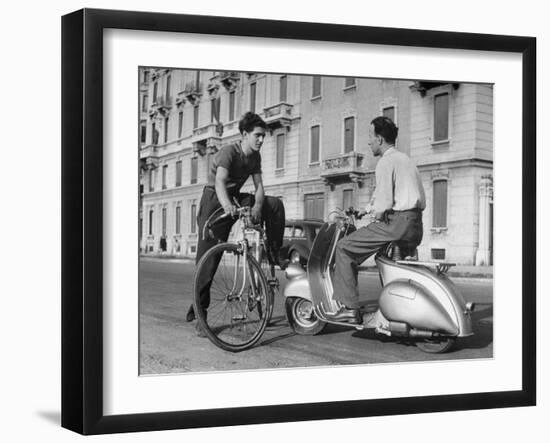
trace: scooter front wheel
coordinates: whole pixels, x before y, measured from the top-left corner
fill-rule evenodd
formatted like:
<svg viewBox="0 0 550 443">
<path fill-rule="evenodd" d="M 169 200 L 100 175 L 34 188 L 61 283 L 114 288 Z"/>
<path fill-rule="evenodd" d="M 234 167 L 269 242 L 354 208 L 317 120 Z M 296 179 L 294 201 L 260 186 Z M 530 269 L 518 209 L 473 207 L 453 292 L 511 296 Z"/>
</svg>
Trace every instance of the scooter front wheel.
<svg viewBox="0 0 550 443">
<path fill-rule="evenodd" d="M 321 332 L 327 324 L 318 318 L 315 313 L 311 301 L 297 297 L 290 297 L 285 300 L 286 315 L 292 329 L 298 334 L 303 335 L 315 335 Z"/>
<path fill-rule="evenodd" d="M 441 338 L 427 339 L 423 339 L 416 341 L 416 346 L 423 351 L 427 353 L 442 353 L 450 351 L 454 345 L 456 341 L 456 337 L 439 337 Z"/>
</svg>

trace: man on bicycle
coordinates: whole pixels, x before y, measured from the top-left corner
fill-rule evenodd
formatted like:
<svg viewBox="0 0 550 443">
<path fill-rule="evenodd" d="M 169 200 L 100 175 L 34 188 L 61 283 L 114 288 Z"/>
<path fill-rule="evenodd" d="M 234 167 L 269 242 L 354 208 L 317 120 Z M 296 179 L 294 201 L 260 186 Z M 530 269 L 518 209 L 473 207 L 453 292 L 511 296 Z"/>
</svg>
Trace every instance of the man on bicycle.
<svg viewBox="0 0 550 443">
<path fill-rule="evenodd" d="M 248 111 L 241 119 L 239 123 L 239 130 L 241 134 L 241 141 L 223 146 L 214 158 L 208 178 L 208 182 L 203 191 L 198 214 L 199 238 L 196 259 L 197 264 L 207 250 L 216 245 L 218 241 L 226 241 L 235 221 L 234 217 L 228 217 L 226 222 L 216 228 L 216 238 L 202 238 L 203 228 L 208 218 L 219 208 L 223 208 L 224 212 L 233 216 L 236 212 L 235 200 L 242 206 L 251 206 L 252 219 L 265 221 L 266 233 L 273 256 L 272 258 L 278 265 L 279 250 L 282 244 L 285 224 L 285 211 L 281 200 L 275 197 L 265 196 L 262 179 L 261 160 L 260 150 L 265 139 L 267 126 L 260 116 Z M 201 308 L 206 311 L 210 302 L 210 286 L 219 262 L 210 261 L 205 263 L 206 269 L 201 272 L 200 290 Z M 241 188 L 251 175 L 255 188 L 255 194 L 240 193 Z M 191 304 L 186 317 L 187 321 L 191 321 L 196 318 Z"/>
<path fill-rule="evenodd" d="M 343 238 L 337 244 L 335 258 L 335 272 L 333 280 L 334 292 L 334 299 L 340 301 L 344 306 L 338 313 L 328 316 L 330 320 L 357 323 L 362 321 L 357 305 L 359 298 L 357 287 L 357 267 L 367 258 L 392 241 L 402 241 L 415 246 L 421 243 L 423 233 L 422 212 L 425 208 L 425 193 L 419 173 L 415 165 L 407 155 L 395 149 L 395 141 L 399 130 L 389 117 L 377 117 L 371 121 L 369 133 L 369 144 L 374 156 L 380 157 L 375 170 L 376 186 L 371 206 L 362 213 L 374 212 L 375 221 Z"/>
</svg>

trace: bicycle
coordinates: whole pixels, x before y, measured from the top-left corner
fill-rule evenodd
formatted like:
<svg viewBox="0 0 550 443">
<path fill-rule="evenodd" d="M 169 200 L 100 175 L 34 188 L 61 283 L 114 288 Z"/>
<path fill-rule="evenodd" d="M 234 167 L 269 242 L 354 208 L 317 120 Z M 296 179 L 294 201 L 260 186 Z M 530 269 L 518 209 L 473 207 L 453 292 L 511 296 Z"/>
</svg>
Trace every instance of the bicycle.
<svg viewBox="0 0 550 443">
<path fill-rule="evenodd" d="M 200 326 L 213 344 L 227 351 L 236 352 L 248 349 L 255 345 L 262 335 L 272 316 L 275 294 L 278 290 L 279 283 L 275 273 L 275 266 L 272 254 L 263 226 L 253 222 L 250 207 L 237 207 L 237 217 L 241 222 L 240 227 L 242 238 L 234 242 L 221 242 L 209 249 L 198 262 L 194 280 L 194 295 L 193 306 Z M 206 311 L 200 308 L 201 304 L 199 282 L 205 281 L 204 270 L 217 263 L 216 269 L 209 286 L 210 302 Z M 215 237 L 215 226 L 220 223 L 227 223 L 230 214 L 219 214 L 224 210 L 220 208 L 209 217 L 203 228 L 202 235 Z"/>
</svg>

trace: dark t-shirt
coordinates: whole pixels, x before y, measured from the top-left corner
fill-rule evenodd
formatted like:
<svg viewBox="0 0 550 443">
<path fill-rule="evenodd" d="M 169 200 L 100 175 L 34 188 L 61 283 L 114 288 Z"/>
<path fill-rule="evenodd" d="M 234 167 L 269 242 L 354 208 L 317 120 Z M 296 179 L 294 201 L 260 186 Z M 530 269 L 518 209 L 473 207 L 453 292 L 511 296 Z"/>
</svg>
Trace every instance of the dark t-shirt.
<svg viewBox="0 0 550 443">
<path fill-rule="evenodd" d="M 208 176 L 208 187 L 215 188 L 215 179 L 218 166 L 221 166 L 228 170 L 229 174 L 226 184 L 226 188 L 231 195 L 236 195 L 251 174 L 261 173 L 261 157 L 259 153 L 255 152 L 249 156 L 245 156 L 242 150 L 240 143 L 234 143 L 223 146 L 218 153 L 215 154 Z"/>
</svg>

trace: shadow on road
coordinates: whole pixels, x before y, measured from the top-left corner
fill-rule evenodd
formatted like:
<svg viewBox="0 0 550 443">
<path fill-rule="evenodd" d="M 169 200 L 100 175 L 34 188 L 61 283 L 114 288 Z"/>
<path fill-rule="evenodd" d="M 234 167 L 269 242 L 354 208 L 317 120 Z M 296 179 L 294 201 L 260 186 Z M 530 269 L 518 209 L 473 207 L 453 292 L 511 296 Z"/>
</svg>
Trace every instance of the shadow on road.
<svg viewBox="0 0 550 443">
<path fill-rule="evenodd" d="M 473 335 L 459 339 L 449 353 L 457 352 L 461 350 L 472 349 L 482 349 L 488 347 L 493 341 L 493 308 L 492 304 L 478 304 L 477 308 L 472 314 L 472 323 Z M 392 343 L 401 344 L 407 346 L 416 346 L 412 340 L 397 337 L 393 337 L 375 333 L 372 329 L 366 329 L 361 331 L 356 331 L 351 335 L 354 337 L 372 340 L 375 340 L 381 343 Z M 333 330 L 325 332 L 339 332 L 348 328 L 331 325 Z"/>
</svg>

